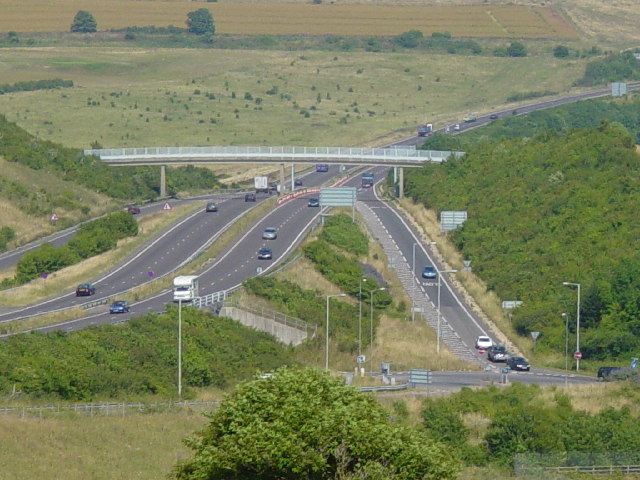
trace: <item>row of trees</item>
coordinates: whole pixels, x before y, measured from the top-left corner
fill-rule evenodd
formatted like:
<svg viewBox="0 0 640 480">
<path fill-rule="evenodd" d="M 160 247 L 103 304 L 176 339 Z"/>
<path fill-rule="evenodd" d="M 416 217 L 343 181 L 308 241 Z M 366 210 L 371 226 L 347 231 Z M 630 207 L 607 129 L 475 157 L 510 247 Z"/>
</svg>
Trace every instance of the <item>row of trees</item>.
<svg viewBox="0 0 640 480">
<path fill-rule="evenodd" d="M 463 227 L 450 236 L 466 258 L 473 261 L 474 270 L 502 300 L 523 300 L 523 305 L 513 312 L 513 323 L 519 333 L 526 336 L 530 331 L 542 332 L 537 347 L 564 352 L 565 326 L 560 312 L 569 312 L 569 329 L 575 335 L 575 293 L 561 286 L 563 281 L 582 283 L 583 291 L 581 337 L 585 359 L 602 359 L 629 355 L 640 349 L 638 312 L 640 256 L 632 246 L 640 234 L 635 211 L 640 198 L 640 191 L 634 186 L 640 177 L 640 164 L 633 139 L 622 125 L 605 122 L 593 129 L 566 130 L 556 133 L 548 130 L 529 137 L 475 143 L 463 159 L 408 172 L 406 178 L 406 193 L 433 210 L 466 210 L 469 216 Z"/>
<path fill-rule="evenodd" d="M 50 79 L 46 80 L 24 81 L 11 84 L 4 84 L 0 85 L 0 94 L 23 91 L 31 91 L 48 89 L 69 88 L 73 87 L 74 85 L 72 80 L 55 79 Z"/>
<path fill-rule="evenodd" d="M 186 22 L 189 32 L 198 35 L 213 35 L 215 32 L 215 27 L 213 22 L 213 18 L 209 10 L 205 8 L 202 8 L 188 13 Z M 76 33 L 93 33 L 97 31 L 97 22 L 92 14 L 89 11 L 79 10 L 75 16 L 71 25 L 70 31 Z"/>
</svg>

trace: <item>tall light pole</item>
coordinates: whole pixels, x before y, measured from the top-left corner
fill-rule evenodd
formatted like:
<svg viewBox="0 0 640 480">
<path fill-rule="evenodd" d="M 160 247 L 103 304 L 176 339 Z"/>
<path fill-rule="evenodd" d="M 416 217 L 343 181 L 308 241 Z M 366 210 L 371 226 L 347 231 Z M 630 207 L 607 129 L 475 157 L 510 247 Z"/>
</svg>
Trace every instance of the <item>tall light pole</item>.
<svg viewBox="0 0 640 480">
<path fill-rule="evenodd" d="M 447 273 L 456 273 L 458 270 L 445 270 L 439 271 L 436 266 L 437 277 L 438 275 L 437 296 L 437 347 L 436 351 L 438 355 L 440 352 L 441 324 L 441 278 L 442 274 Z"/>
<path fill-rule="evenodd" d="M 411 299 L 412 303 L 411 314 L 412 312 L 411 318 L 413 322 L 415 318 L 415 290 L 416 286 L 415 261 L 415 247 L 419 244 L 414 241 L 412 248 L 412 274 L 411 278 L 412 282 L 412 288 Z"/>
<path fill-rule="evenodd" d="M 182 300 L 178 300 L 178 361 L 178 396 L 181 397 L 182 387 L 182 369 L 181 354 L 182 346 L 181 348 L 182 340 L 182 329 L 181 312 L 181 308 Z"/>
<path fill-rule="evenodd" d="M 568 317 L 567 315 L 564 311 L 561 315 L 564 321 L 565 325 L 565 387 L 567 383 L 568 373 Z"/>
<path fill-rule="evenodd" d="M 386 290 L 385 286 L 377 289 L 370 291 L 370 303 L 371 301 L 370 310 L 370 375 L 372 375 L 373 367 L 373 293 L 377 291 L 382 291 Z"/>
<path fill-rule="evenodd" d="M 581 283 L 563 282 L 563 286 L 573 286 L 577 287 L 577 303 L 576 326 L 576 353 L 580 352 L 579 336 L 580 320 L 580 313 Z M 579 366 L 580 358 L 576 358 L 576 372 L 580 371 L 579 370 Z"/>
<path fill-rule="evenodd" d="M 359 283 L 359 311 L 358 334 L 358 354 L 361 355 L 362 351 L 361 344 L 362 346 L 362 283 L 367 281 L 367 279 L 361 277 Z"/>
<path fill-rule="evenodd" d="M 343 297 L 347 295 L 343 293 L 342 294 L 326 295 L 326 328 L 325 363 L 325 369 L 328 370 L 329 368 L 329 299 L 333 297 Z"/>
</svg>

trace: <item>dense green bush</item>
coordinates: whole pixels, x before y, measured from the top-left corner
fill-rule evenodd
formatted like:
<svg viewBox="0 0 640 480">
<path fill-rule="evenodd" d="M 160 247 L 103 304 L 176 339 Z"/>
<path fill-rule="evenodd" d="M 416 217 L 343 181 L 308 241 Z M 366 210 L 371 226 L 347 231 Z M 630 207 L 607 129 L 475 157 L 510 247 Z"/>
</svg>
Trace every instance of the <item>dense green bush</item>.
<svg viewBox="0 0 640 480">
<path fill-rule="evenodd" d="M 351 218 L 343 213 L 326 218 L 324 224 L 320 238 L 354 255 L 364 255 L 368 254 L 368 238 Z"/>
<path fill-rule="evenodd" d="M 11 84 L 4 84 L 0 85 L 0 94 L 22 91 L 31 91 L 48 89 L 69 88 L 73 87 L 74 85 L 72 80 L 53 79 L 47 80 L 25 81 Z"/>
<path fill-rule="evenodd" d="M 493 463 L 508 466 L 513 465 L 515 456 L 522 453 L 553 454 L 558 461 L 554 466 L 562 466 L 575 464 L 594 465 L 610 454 L 626 457 L 627 463 L 634 464 L 640 460 L 640 440 L 636 433 L 640 427 L 640 419 L 630 414 L 627 407 L 617 410 L 609 408 L 595 414 L 574 410 L 565 394 L 558 393 L 550 400 L 544 399 L 545 393 L 536 385 L 526 386 L 518 382 L 505 389 L 500 389 L 494 386 L 479 390 L 466 388 L 445 398 L 427 400 L 422 414 L 424 427 L 429 437 L 449 445 L 453 454 L 459 455 L 470 465 Z M 475 431 L 464 425 L 463 417 L 470 414 L 486 419 L 475 423 L 489 426 Z M 640 385 L 630 384 L 627 393 L 633 399 L 640 397 Z M 472 445 L 468 439 L 482 435 L 481 443 Z"/>
<path fill-rule="evenodd" d="M 126 398 L 135 395 L 159 394 L 169 398 L 176 392 L 176 330 L 177 314 L 176 307 L 170 305 L 163 315 L 150 314 L 116 326 L 105 325 L 68 333 L 58 332 L 46 334 L 35 333 L 12 336 L 0 343 L 0 392 L 7 394 L 15 389 L 31 397 L 46 397 L 77 401 L 89 401 L 104 398 Z M 183 384 L 188 391 L 189 387 L 212 386 L 224 388 L 241 380 L 250 378 L 258 371 L 269 371 L 281 366 L 294 363 L 291 349 L 276 342 L 270 335 L 247 328 L 229 319 L 214 317 L 202 310 L 187 307 L 182 309 L 183 335 Z"/>
<path fill-rule="evenodd" d="M 564 352 L 564 325 L 559 312 L 568 312 L 571 335 L 575 334 L 575 316 L 576 292 L 561 285 L 563 281 L 580 282 L 586 295 L 583 307 L 585 320 L 581 327 L 585 359 L 600 359 L 630 354 L 640 348 L 640 322 L 638 312 L 640 257 L 634 247 L 640 234 L 636 211 L 640 198 L 640 191 L 636 186 L 640 177 L 640 165 L 633 140 L 621 125 L 605 122 L 595 129 L 569 130 L 559 133 L 546 131 L 529 138 L 476 143 L 463 159 L 407 172 L 405 192 L 416 200 L 435 210 L 467 210 L 469 217 L 463 228 L 452 233 L 451 237 L 466 258 L 472 260 L 474 270 L 502 300 L 523 300 L 523 305 L 513 312 L 513 322 L 518 332 L 524 335 L 531 331 L 543 332 L 537 346 Z"/>
<path fill-rule="evenodd" d="M 584 77 L 576 84 L 586 86 L 591 86 L 605 83 L 627 81 L 640 79 L 640 62 L 630 50 L 616 54 L 610 55 L 603 59 L 589 62 L 586 67 Z"/>
<path fill-rule="evenodd" d="M 0 227 L 0 252 L 6 251 L 7 243 L 15 238 L 15 232 L 12 228 L 7 226 Z"/>
</svg>

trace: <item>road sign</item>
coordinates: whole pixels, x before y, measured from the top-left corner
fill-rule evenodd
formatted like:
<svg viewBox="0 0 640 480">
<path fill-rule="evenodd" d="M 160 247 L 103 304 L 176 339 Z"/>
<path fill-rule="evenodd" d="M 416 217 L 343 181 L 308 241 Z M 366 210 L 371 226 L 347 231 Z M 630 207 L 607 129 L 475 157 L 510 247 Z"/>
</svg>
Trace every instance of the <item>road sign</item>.
<svg viewBox="0 0 640 480">
<path fill-rule="evenodd" d="M 50 218 L 50 221 L 54 222 L 59 220 L 59 218 L 55 212 L 53 212 Z"/>
<path fill-rule="evenodd" d="M 413 387 L 419 384 L 428 385 L 432 383 L 432 372 L 429 370 L 425 370 L 413 369 L 409 371 L 409 382 Z"/>
<path fill-rule="evenodd" d="M 536 341 L 538 338 L 540 334 L 540 332 L 535 331 L 531 331 L 530 334 L 533 340 Z"/>
<path fill-rule="evenodd" d="M 366 362 L 366 358 L 365 355 L 358 355 L 356 360 L 358 364 L 362 364 Z"/>
<path fill-rule="evenodd" d="M 582 358 L 582 353 L 578 351 L 576 351 L 573 356 L 574 356 L 574 359 L 578 360 Z"/>
<path fill-rule="evenodd" d="M 162 210 L 171 210 L 171 205 L 167 202 L 165 202 L 162 208 Z"/>
<path fill-rule="evenodd" d="M 353 207 L 356 202 L 356 187 L 324 187 L 320 189 L 320 206 L 325 207 L 329 206 L 336 207 Z"/>
</svg>

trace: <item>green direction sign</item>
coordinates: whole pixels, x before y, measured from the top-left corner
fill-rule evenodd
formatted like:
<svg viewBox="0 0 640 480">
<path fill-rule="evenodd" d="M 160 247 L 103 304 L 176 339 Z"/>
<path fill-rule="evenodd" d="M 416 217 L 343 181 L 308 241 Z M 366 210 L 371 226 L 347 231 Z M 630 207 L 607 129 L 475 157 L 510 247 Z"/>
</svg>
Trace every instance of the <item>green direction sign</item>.
<svg viewBox="0 0 640 480">
<path fill-rule="evenodd" d="M 356 187 L 327 187 L 320 189 L 320 203 L 321 207 L 351 207 L 355 206 L 356 200 Z"/>
</svg>

